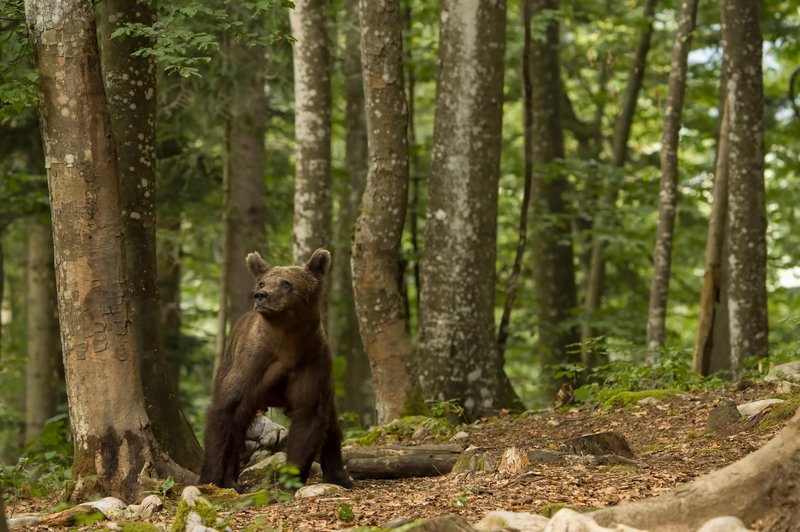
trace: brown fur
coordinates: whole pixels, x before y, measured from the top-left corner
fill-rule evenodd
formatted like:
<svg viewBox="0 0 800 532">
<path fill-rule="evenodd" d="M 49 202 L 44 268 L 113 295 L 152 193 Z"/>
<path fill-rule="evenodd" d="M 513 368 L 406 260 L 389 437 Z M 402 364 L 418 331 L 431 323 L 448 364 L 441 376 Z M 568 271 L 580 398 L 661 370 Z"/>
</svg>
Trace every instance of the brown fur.
<svg viewBox="0 0 800 532">
<path fill-rule="evenodd" d="M 200 483 L 213 483 L 221 487 L 238 487 L 239 461 L 246 430 L 257 410 L 269 406 L 284 407 L 292 421 L 287 441 L 288 461 L 299 468 L 301 481 L 306 482 L 313 459 L 319 454 L 325 481 L 352 488 L 353 482 L 342 466 L 341 449 L 342 434 L 338 423 L 332 378 L 332 363 L 320 311 L 324 281 L 330 267 L 331 259 L 328 250 L 316 250 L 305 266 L 277 267 L 270 268 L 258 253 L 250 253 L 245 260 L 256 281 L 253 293 L 254 307 L 235 324 L 228 347 L 215 378 L 212 404 L 208 412 L 205 440 L 205 454 L 200 479 Z"/>
</svg>

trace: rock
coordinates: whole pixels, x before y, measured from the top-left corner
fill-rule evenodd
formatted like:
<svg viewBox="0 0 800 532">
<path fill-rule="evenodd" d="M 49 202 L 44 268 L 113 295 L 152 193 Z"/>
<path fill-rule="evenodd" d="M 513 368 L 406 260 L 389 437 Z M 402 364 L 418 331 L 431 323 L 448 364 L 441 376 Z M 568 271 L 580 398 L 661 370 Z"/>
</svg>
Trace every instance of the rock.
<svg viewBox="0 0 800 532">
<path fill-rule="evenodd" d="M 703 524 L 696 532 L 748 532 L 749 530 L 739 518 L 731 516 L 724 517 L 717 517 L 710 520 Z"/>
<path fill-rule="evenodd" d="M 495 469 L 496 465 L 489 456 L 483 453 L 477 447 L 471 447 L 462 453 L 452 468 L 451 473 L 457 474 L 461 473 L 482 472 L 489 472 Z"/>
<path fill-rule="evenodd" d="M 637 405 L 642 406 L 650 406 L 659 404 L 661 401 L 658 399 L 654 397 L 646 397 L 637 401 Z"/>
<path fill-rule="evenodd" d="M 527 454 L 515 447 L 512 447 L 505 450 L 500 460 L 500 462 L 497 468 L 500 473 L 509 476 L 515 476 L 525 471 L 530 464 Z"/>
<path fill-rule="evenodd" d="M 524 512 L 496 511 L 492 511 L 474 525 L 474 529 L 480 532 L 498 532 L 511 529 L 523 532 L 540 532 L 544 530 L 549 523 L 549 519 L 543 516 Z"/>
<path fill-rule="evenodd" d="M 27 528 L 35 526 L 42 522 L 42 516 L 35 514 L 21 514 L 7 519 L 7 525 L 10 530 Z"/>
<path fill-rule="evenodd" d="M 465 439 L 469 437 L 468 433 L 464 431 L 460 431 L 456 433 L 451 437 L 451 441 L 457 441 Z"/>
<path fill-rule="evenodd" d="M 297 491 L 294 496 L 295 499 L 303 499 L 328 495 L 347 491 L 342 487 L 337 485 L 325 483 L 318 483 L 304 486 Z"/>
<path fill-rule="evenodd" d="M 387 522 L 380 527 L 383 529 L 393 529 L 398 528 L 414 521 L 413 519 L 407 518 L 397 518 L 391 520 Z"/>
<path fill-rule="evenodd" d="M 410 525 L 405 525 L 404 532 L 474 532 L 474 530 L 462 517 L 448 515 L 430 519 L 426 519 Z"/>
<path fill-rule="evenodd" d="M 773 382 L 781 379 L 796 382 L 800 381 L 800 361 L 794 361 L 782 364 L 773 367 L 764 378 L 765 382 Z"/>
<path fill-rule="evenodd" d="M 151 494 L 143 499 L 139 507 L 137 514 L 140 519 L 149 519 L 153 514 L 163 510 L 163 502 L 157 495 Z"/>
<path fill-rule="evenodd" d="M 708 424 L 708 428 L 724 435 L 729 434 L 735 431 L 737 426 L 741 420 L 741 415 L 734 401 L 726 400 L 721 403 L 712 409 L 709 414 Z"/>
<path fill-rule="evenodd" d="M 777 383 L 776 390 L 776 394 L 786 395 L 793 394 L 800 390 L 800 385 L 787 381 L 783 380 Z"/>
<path fill-rule="evenodd" d="M 603 527 L 591 518 L 568 508 L 563 508 L 556 513 L 543 531 L 548 532 L 618 532 L 622 531 L 627 532 L 645 532 L 633 528 L 622 525 L 618 525 L 614 528 L 609 528 Z"/>
<path fill-rule="evenodd" d="M 573 454 L 584 455 L 584 454 L 595 455 L 608 455 L 612 454 L 629 458 L 634 458 L 634 454 L 624 436 L 614 431 L 607 431 L 598 433 L 582 435 L 568 440 L 565 443 L 567 450 Z"/>
<path fill-rule="evenodd" d="M 566 457 L 568 456 L 567 453 L 542 449 L 533 449 L 527 452 L 527 456 L 531 463 L 538 463 L 550 465 L 566 465 L 568 461 Z"/>
<path fill-rule="evenodd" d="M 748 417 L 757 415 L 772 405 L 785 402 L 783 399 L 776 399 L 765 399 L 744 404 L 737 407 L 738 413 L 742 416 L 746 416 Z"/>
<path fill-rule="evenodd" d="M 258 463 L 246 468 L 240 473 L 239 482 L 243 484 L 259 484 L 266 480 L 270 482 L 277 478 L 280 469 L 287 464 L 287 455 L 283 452 L 278 452 L 259 462 Z"/>
<path fill-rule="evenodd" d="M 97 510 L 110 520 L 118 519 L 124 515 L 124 512 L 127 507 L 127 504 L 119 499 L 112 497 L 106 497 L 98 500 L 80 504 L 79 506 L 88 506 Z"/>
<path fill-rule="evenodd" d="M 549 427 L 557 427 L 561 425 L 562 424 L 558 421 L 554 419 L 551 419 L 547 421 L 546 425 Z"/>
<path fill-rule="evenodd" d="M 414 432 L 411 437 L 412 441 L 420 440 L 430 435 L 430 431 L 424 426 L 419 426 Z"/>
<path fill-rule="evenodd" d="M 202 496 L 200 490 L 195 486 L 187 486 L 183 490 L 175 518 L 175 522 L 171 530 L 177 532 L 211 532 L 215 530 L 211 525 L 216 525 L 216 511 L 209 501 Z"/>
<path fill-rule="evenodd" d="M 276 423 L 264 415 L 258 415 L 252 421 L 247 430 L 245 437 L 245 450 L 242 457 L 243 463 L 249 466 L 258 462 L 266 458 L 263 453 L 271 454 L 278 451 L 284 442 L 288 432 L 286 428 Z"/>
</svg>

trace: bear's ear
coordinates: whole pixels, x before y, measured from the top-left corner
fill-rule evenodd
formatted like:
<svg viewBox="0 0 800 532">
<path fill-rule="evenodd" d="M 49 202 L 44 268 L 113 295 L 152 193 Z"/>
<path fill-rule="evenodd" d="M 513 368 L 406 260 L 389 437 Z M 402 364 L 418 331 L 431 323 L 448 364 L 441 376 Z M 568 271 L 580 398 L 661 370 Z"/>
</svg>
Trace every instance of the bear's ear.
<svg viewBox="0 0 800 532">
<path fill-rule="evenodd" d="M 248 268 L 255 278 L 259 277 L 270 269 L 266 262 L 258 252 L 252 252 L 247 255 L 245 260 L 247 264 Z"/>
<path fill-rule="evenodd" d="M 317 249 L 308 261 L 306 267 L 315 277 L 322 278 L 326 275 L 330 268 L 331 262 L 331 255 L 329 251 L 324 249 Z"/>
</svg>

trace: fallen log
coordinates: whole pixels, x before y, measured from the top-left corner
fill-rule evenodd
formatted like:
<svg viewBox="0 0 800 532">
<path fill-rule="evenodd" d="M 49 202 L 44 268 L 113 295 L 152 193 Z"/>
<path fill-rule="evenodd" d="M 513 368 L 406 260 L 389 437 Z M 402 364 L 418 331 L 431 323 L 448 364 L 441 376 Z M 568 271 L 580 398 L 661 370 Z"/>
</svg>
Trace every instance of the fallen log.
<svg viewBox="0 0 800 532">
<path fill-rule="evenodd" d="M 438 476 L 449 473 L 464 449 L 461 445 L 453 444 L 405 446 L 398 445 L 374 447 L 347 447 L 343 449 L 343 460 L 351 476 L 355 479 L 395 479 L 400 478 Z"/>
</svg>

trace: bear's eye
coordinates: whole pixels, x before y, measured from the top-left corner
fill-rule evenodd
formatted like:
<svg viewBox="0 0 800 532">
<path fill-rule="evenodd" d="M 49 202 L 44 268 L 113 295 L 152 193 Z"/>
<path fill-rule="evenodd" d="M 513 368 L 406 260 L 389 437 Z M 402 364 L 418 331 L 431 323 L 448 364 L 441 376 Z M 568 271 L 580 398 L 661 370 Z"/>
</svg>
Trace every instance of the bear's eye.
<svg viewBox="0 0 800 532">
<path fill-rule="evenodd" d="M 258 286 L 259 289 L 264 288 L 265 284 L 262 280 L 261 282 L 259 282 L 257 286 Z"/>
<path fill-rule="evenodd" d="M 288 289 L 290 289 L 292 286 L 290 282 L 286 280 L 281 280 L 280 283 L 281 287 Z"/>
</svg>

